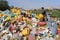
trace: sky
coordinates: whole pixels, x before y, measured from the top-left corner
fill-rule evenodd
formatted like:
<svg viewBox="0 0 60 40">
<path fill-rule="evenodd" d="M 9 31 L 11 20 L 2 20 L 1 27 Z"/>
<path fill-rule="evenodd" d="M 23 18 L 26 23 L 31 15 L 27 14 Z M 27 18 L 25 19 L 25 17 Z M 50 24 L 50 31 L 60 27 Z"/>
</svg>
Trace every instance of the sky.
<svg viewBox="0 0 60 40">
<path fill-rule="evenodd" d="M 10 6 L 18 7 L 22 7 L 24 9 L 35 9 L 43 7 L 46 8 L 52 8 L 50 7 L 55 8 L 60 8 L 60 0 L 7 0 Z"/>
</svg>

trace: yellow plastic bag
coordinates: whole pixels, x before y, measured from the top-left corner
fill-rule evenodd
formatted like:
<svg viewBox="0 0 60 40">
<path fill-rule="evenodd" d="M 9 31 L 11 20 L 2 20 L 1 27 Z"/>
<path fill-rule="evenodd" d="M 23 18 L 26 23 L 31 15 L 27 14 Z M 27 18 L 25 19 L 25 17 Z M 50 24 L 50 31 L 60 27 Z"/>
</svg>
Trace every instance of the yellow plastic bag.
<svg viewBox="0 0 60 40">
<path fill-rule="evenodd" d="M 44 15 L 43 17 L 43 14 L 39 13 L 41 14 L 37 15 L 38 20 L 39 19 L 43 19 Z"/>
<path fill-rule="evenodd" d="M 27 18 L 23 17 L 23 21 L 27 20 L 25 19 Z"/>
<path fill-rule="evenodd" d="M 21 10 L 17 10 L 18 15 L 20 15 L 21 14 Z"/>
<path fill-rule="evenodd" d="M 14 7 L 13 9 L 11 9 L 14 14 L 15 10 Z"/>
<path fill-rule="evenodd" d="M 10 20 L 11 17 L 9 15 L 6 19 L 6 20 Z"/>
<path fill-rule="evenodd" d="M 43 14 L 39 14 L 39 18 L 42 19 L 44 17 Z"/>
<path fill-rule="evenodd" d="M 28 30 L 24 29 L 23 31 L 22 29 L 22 35 L 28 35 Z"/>
<path fill-rule="evenodd" d="M 4 14 L 0 13 L 0 17 L 3 17 L 3 15 Z"/>
</svg>

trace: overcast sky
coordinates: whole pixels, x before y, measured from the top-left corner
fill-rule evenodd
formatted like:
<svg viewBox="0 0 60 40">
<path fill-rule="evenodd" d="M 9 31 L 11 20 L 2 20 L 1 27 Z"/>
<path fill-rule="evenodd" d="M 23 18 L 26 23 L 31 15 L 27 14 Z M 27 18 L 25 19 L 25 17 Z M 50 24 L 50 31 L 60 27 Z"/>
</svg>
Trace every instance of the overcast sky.
<svg viewBox="0 0 60 40">
<path fill-rule="evenodd" d="M 60 0 L 8 0 L 10 6 L 12 6 L 12 5 L 16 7 L 21 7 L 25 9 L 32 9 L 37 8 L 41 8 L 42 6 L 46 8 L 52 7 L 56 8 L 60 8 Z"/>
</svg>

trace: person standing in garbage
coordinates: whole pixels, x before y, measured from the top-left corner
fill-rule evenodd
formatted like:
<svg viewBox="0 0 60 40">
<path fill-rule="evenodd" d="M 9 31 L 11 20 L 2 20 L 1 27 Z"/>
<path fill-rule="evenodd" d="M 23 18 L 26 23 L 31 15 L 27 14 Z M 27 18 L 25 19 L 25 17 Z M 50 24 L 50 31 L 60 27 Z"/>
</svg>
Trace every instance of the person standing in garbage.
<svg viewBox="0 0 60 40">
<path fill-rule="evenodd" d="M 45 7 L 41 7 L 41 12 L 45 18 L 43 18 L 43 21 L 46 21 L 46 12 L 44 8 Z"/>
</svg>

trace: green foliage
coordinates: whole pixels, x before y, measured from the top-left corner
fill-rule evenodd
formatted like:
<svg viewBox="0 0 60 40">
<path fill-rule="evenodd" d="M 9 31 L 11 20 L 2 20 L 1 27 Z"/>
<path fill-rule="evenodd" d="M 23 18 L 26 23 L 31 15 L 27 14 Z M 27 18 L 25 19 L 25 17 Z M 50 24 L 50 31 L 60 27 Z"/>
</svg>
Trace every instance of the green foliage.
<svg viewBox="0 0 60 40">
<path fill-rule="evenodd" d="M 54 11 L 53 13 L 52 11 L 52 16 L 56 16 L 56 17 L 60 18 L 60 11 Z"/>
<path fill-rule="evenodd" d="M 60 18 L 60 9 L 49 10 L 47 9 L 46 8 L 46 12 L 51 12 L 52 14 L 52 16 L 56 16 L 56 17 Z M 32 13 L 38 14 L 42 12 L 41 11 L 36 9 L 35 9 L 31 11 L 33 12 Z"/>
<path fill-rule="evenodd" d="M 32 13 L 38 14 L 42 12 L 41 11 L 36 9 L 35 9 L 31 11 L 33 12 Z"/>
<path fill-rule="evenodd" d="M 5 0 L 0 0 L 0 10 L 5 11 L 3 10 L 9 9 L 10 9 L 10 8 L 7 1 Z"/>
</svg>

